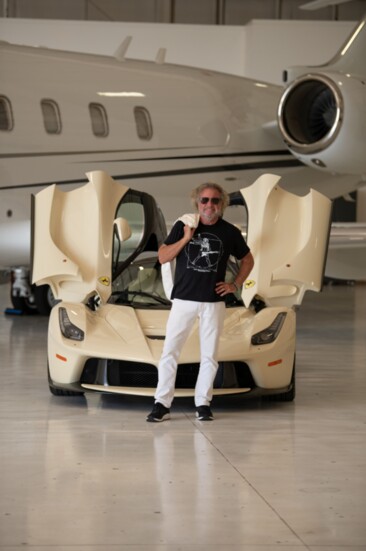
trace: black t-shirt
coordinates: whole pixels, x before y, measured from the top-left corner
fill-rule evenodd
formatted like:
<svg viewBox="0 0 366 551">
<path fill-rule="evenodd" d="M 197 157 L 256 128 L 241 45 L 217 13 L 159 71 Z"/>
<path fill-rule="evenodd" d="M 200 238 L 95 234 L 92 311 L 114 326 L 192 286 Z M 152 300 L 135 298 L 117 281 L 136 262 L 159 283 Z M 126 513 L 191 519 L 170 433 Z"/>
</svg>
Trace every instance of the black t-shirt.
<svg viewBox="0 0 366 551">
<path fill-rule="evenodd" d="M 240 230 L 230 223 L 220 218 L 214 225 L 206 225 L 200 222 L 191 239 L 180 252 L 176 258 L 176 267 L 172 298 L 202 302 L 214 302 L 226 300 L 222 297 L 215 292 L 216 283 L 225 280 L 227 262 L 230 255 L 241 260 L 250 250 L 241 234 Z M 177 220 L 165 241 L 166 246 L 172 244 L 180 240 L 184 234 L 184 223 Z"/>
</svg>

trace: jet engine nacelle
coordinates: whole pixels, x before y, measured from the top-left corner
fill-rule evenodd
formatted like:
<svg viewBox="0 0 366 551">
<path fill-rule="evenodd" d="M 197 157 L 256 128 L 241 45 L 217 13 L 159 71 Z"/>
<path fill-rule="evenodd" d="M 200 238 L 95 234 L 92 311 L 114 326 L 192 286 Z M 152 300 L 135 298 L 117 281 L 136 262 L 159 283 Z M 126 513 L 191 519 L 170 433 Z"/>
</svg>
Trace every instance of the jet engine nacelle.
<svg viewBox="0 0 366 551">
<path fill-rule="evenodd" d="M 280 130 L 286 143 L 293 154 L 306 165 L 319 168 L 329 172 L 348 174 L 366 175 L 365 137 L 366 133 L 366 82 L 354 76 L 339 73 L 315 74 L 304 74 L 291 82 L 285 90 L 281 98 L 278 109 L 278 118 Z"/>
</svg>

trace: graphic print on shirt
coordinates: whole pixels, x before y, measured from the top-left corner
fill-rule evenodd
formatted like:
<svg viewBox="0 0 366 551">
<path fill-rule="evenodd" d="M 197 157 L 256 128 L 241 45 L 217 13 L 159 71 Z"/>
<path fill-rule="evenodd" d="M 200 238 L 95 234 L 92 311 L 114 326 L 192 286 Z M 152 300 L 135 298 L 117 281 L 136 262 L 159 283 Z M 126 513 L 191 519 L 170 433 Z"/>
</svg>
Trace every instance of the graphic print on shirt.
<svg viewBox="0 0 366 551">
<path fill-rule="evenodd" d="M 192 269 L 199 272 L 217 272 L 219 261 L 223 253 L 223 243 L 216 235 L 208 233 L 199 233 L 190 241 L 185 249 L 185 251 L 187 258 L 187 269 Z"/>
</svg>

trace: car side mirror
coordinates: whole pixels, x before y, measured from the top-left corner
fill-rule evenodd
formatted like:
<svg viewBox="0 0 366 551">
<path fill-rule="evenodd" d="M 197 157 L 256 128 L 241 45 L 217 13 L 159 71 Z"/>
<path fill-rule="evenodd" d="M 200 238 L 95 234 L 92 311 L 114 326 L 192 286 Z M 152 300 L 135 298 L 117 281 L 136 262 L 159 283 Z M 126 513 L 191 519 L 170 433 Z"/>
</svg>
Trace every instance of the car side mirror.
<svg viewBox="0 0 366 551">
<path fill-rule="evenodd" d="M 125 218 L 120 217 L 114 220 L 114 228 L 116 229 L 118 237 L 121 242 L 127 241 L 131 236 L 131 229 L 128 222 Z"/>
</svg>

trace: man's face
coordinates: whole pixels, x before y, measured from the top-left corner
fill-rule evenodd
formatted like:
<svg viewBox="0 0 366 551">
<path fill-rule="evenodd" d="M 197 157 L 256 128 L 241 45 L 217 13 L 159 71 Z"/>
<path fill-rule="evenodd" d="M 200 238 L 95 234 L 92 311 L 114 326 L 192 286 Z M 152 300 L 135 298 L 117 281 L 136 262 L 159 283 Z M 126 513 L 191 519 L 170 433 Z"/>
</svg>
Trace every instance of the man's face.
<svg viewBox="0 0 366 551">
<path fill-rule="evenodd" d="M 216 222 L 221 215 L 222 209 L 222 205 L 221 196 L 220 192 L 214 189 L 210 188 L 204 188 L 201 193 L 198 199 L 198 211 L 201 219 L 205 222 L 212 223 Z"/>
</svg>

